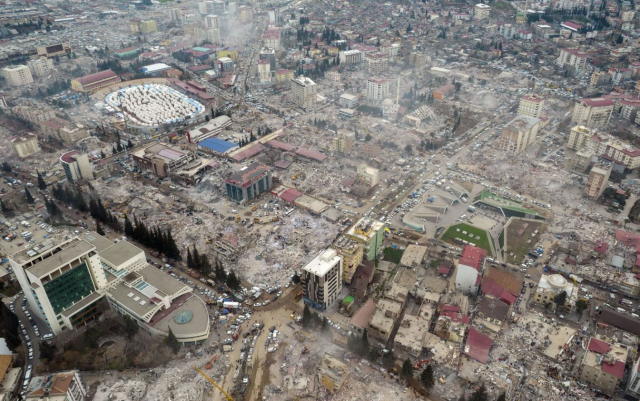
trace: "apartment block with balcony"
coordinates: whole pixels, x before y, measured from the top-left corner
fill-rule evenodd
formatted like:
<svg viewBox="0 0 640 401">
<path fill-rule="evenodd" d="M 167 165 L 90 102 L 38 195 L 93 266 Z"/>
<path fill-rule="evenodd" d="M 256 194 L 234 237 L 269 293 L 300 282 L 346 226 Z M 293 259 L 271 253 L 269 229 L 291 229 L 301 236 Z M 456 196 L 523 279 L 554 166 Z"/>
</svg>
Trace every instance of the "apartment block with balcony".
<svg viewBox="0 0 640 401">
<path fill-rule="evenodd" d="M 592 337 L 589 341 L 588 345 L 581 362 L 579 378 L 581 382 L 586 383 L 607 394 L 614 395 L 624 375 L 626 361 L 629 350 L 625 345 L 617 343 L 609 343 L 599 339 Z"/>
<path fill-rule="evenodd" d="M 520 98 L 519 106 L 517 114 L 524 115 L 536 118 L 540 118 L 541 117 L 545 102 L 544 98 L 538 95 L 533 94 L 531 95 L 527 95 Z"/>
<path fill-rule="evenodd" d="M 556 60 L 556 65 L 562 68 L 569 68 L 573 69 L 577 72 L 584 71 L 586 67 L 588 58 L 586 53 L 578 49 L 565 48 L 560 50 L 560 54 Z"/>
<path fill-rule="evenodd" d="M 291 79 L 291 91 L 288 98 L 295 105 L 305 110 L 314 110 L 317 102 L 317 86 L 315 82 L 307 77 L 301 76 L 296 78 Z"/>
<path fill-rule="evenodd" d="M 598 199 L 600 196 L 608 186 L 608 180 L 612 170 L 612 164 L 607 165 L 603 164 L 593 166 L 589 173 L 588 179 L 584 189 L 584 195 L 589 198 L 594 199 Z"/>
<path fill-rule="evenodd" d="M 540 124 L 540 120 L 536 118 L 524 115 L 519 115 L 512 120 L 504 127 L 499 139 L 499 149 L 505 152 L 519 153 L 525 150 L 536 140 Z"/>
<path fill-rule="evenodd" d="M 380 103 L 389 96 L 389 90 L 390 84 L 388 80 L 380 78 L 369 78 L 367 82 L 367 99 L 372 102 L 376 103 Z"/>
<path fill-rule="evenodd" d="M 484 20 L 489 18 L 491 9 L 492 8 L 488 5 L 483 3 L 479 3 L 474 6 L 474 20 Z"/>
<path fill-rule="evenodd" d="M 581 125 L 591 128 L 597 128 L 606 126 L 609 122 L 614 106 L 614 101 L 610 99 L 600 98 L 585 98 L 577 101 L 572 114 L 572 124 Z"/>
<path fill-rule="evenodd" d="M 338 154 L 345 156 L 349 155 L 351 153 L 353 145 L 355 141 L 355 133 L 352 131 L 340 129 L 337 133 L 332 140 L 332 150 Z"/>
<path fill-rule="evenodd" d="M 343 268 L 342 281 L 347 284 L 350 284 L 354 276 L 359 265 L 362 263 L 364 254 L 363 247 L 360 243 L 341 234 L 332 246 L 343 259 Z"/>
<path fill-rule="evenodd" d="M 22 86 L 27 85 L 33 82 L 33 78 L 32 73 L 29 67 L 24 65 L 17 65 L 13 66 L 9 66 L 2 69 L 3 74 L 5 78 L 6 82 L 9 86 Z"/>
<path fill-rule="evenodd" d="M 305 265 L 302 269 L 303 298 L 305 303 L 319 310 L 325 310 L 336 301 L 342 288 L 343 264 L 343 258 L 333 249 L 327 249 L 320 252 L 315 258 Z"/>
<path fill-rule="evenodd" d="M 10 143 L 13 150 L 16 155 L 20 158 L 24 158 L 33 154 L 40 152 L 40 149 L 37 136 L 33 134 L 25 134 L 20 136 L 16 136 L 9 138 Z"/>
</svg>

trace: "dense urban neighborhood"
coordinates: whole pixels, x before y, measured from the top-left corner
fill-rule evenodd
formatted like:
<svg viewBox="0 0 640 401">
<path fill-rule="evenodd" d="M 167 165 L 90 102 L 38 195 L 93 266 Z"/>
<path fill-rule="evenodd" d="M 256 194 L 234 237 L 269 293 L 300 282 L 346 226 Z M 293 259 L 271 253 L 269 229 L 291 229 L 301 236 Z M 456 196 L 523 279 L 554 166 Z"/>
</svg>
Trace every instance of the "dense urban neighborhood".
<svg viewBox="0 0 640 401">
<path fill-rule="evenodd" d="M 0 400 L 137 401 L 327 400 L 538 401 L 640 400 L 640 26 L 633 0 L 450 1 L 294 0 L 0 0 Z"/>
</svg>

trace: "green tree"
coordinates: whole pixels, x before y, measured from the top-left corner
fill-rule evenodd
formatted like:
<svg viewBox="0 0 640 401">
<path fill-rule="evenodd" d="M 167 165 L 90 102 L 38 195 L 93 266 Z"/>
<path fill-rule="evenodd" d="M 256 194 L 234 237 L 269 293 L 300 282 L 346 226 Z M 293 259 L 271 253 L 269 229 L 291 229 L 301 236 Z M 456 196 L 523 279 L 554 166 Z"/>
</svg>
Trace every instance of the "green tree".
<svg viewBox="0 0 640 401">
<path fill-rule="evenodd" d="M 25 187 L 25 195 L 27 203 L 32 205 L 36 202 L 35 201 L 33 197 L 29 191 L 28 188 Z"/>
<path fill-rule="evenodd" d="M 496 401 L 506 401 L 506 394 L 504 393 L 502 393 L 497 399 Z"/>
<path fill-rule="evenodd" d="M 1 167 L 2 171 L 7 172 L 12 172 L 12 167 L 7 163 L 9 162 L 3 161 Z"/>
<path fill-rule="evenodd" d="M 588 308 L 588 304 L 586 300 L 582 299 L 580 299 L 576 302 L 575 306 L 578 314 L 581 315 L 585 309 L 586 310 Z"/>
<path fill-rule="evenodd" d="M 294 274 L 291 280 L 294 284 L 297 284 L 301 282 L 301 279 L 299 275 L 298 274 Z"/>
<path fill-rule="evenodd" d="M 41 190 L 45 190 L 47 187 L 47 185 L 42 175 L 38 170 L 37 172 L 37 176 L 38 188 Z"/>
<path fill-rule="evenodd" d="M 564 291 L 562 291 L 562 292 L 558 294 L 553 298 L 553 302 L 555 303 L 557 307 L 562 307 L 565 305 L 567 297 L 567 293 Z"/>
<path fill-rule="evenodd" d="M 45 341 L 41 341 L 39 344 L 40 354 L 41 359 L 43 359 L 49 362 L 53 360 L 55 357 L 57 352 L 57 348 L 56 346 Z"/>
<path fill-rule="evenodd" d="M 126 337 L 130 340 L 137 334 L 140 328 L 136 321 L 129 316 L 128 315 L 124 315 L 124 319 L 125 333 Z"/>
<path fill-rule="evenodd" d="M 7 214 L 10 210 L 5 204 L 1 198 L 0 200 L 0 211 L 3 211 L 1 212 Z"/>
<path fill-rule="evenodd" d="M 103 235 L 105 235 L 105 231 L 104 231 L 100 222 L 97 222 L 96 229 L 97 234 L 105 236 Z"/>
<path fill-rule="evenodd" d="M 405 147 L 405 152 L 410 155 L 411 153 L 412 155 L 412 148 L 410 144 L 407 144 Z"/>
<path fill-rule="evenodd" d="M 187 255 L 187 268 L 189 269 L 193 269 L 194 264 L 193 263 L 193 259 L 189 247 L 187 247 L 188 252 Z"/>
<path fill-rule="evenodd" d="M 133 226 L 127 215 L 125 215 L 125 219 L 124 226 L 125 235 L 130 238 L 133 238 L 134 230 Z"/>
<path fill-rule="evenodd" d="M 371 140 L 372 138 L 370 134 L 368 132 L 367 135 L 365 137 L 365 141 L 367 141 L 367 142 Z"/>
<path fill-rule="evenodd" d="M 403 363 L 401 373 L 402 376 L 406 379 L 412 376 L 413 374 L 413 367 L 410 360 L 407 358 Z"/>
<path fill-rule="evenodd" d="M 226 283 L 228 287 L 234 290 L 238 290 L 240 286 L 240 281 L 233 270 L 232 269 L 227 277 L 226 282 Z"/>
<path fill-rule="evenodd" d="M 175 355 L 178 353 L 181 347 L 181 343 L 177 340 L 177 338 L 169 326 L 169 331 L 168 335 L 166 339 L 166 343 Z"/>
<path fill-rule="evenodd" d="M 426 368 L 422 371 L 420 378 L 420 380 L 425 389 L 426 389 L 429 393 L 435 384 L 435 380 L 433 368 L 431 364 L 428 364 Z"/>
<path fill-rule="evenodd" d="M 320 327 L 321 331 L 325 332 L 328 331 L 329 328 L 326 316 L 323 316 L 322 319 L 321 325 Z"/>
<path fill-rule="evenodd" d="M 484 384 L 484 383 L 470 396 L 472 397 L 468 400 L 471 401 L 488 401 L 488 396 L 486 388 Z"/>
</svg>

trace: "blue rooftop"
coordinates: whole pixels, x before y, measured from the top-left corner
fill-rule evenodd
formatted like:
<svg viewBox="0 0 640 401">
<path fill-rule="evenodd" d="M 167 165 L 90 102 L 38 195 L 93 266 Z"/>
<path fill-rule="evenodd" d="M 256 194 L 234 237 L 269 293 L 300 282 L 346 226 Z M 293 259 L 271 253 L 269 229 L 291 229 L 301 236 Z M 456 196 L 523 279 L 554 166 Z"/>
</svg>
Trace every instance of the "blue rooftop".
<svg viewBox="0 0 640 401">
<path fill-rule="evenodd" d="M 238 147 L 238 145 L 234 143 L 226 141 L 213 137 L 211 137 L 202 141 L 198 143 L 198 146 L 206 148 L 211 150 L 215 152 L 224 153 L 233 148 Z"/>
<path fill-rule="evenodd" d="M 202 47 L 194 47 L 192 50 L 200 52 L 207 52 L 211 50 L 211 49 L 206 48 Z"/>
</svg>

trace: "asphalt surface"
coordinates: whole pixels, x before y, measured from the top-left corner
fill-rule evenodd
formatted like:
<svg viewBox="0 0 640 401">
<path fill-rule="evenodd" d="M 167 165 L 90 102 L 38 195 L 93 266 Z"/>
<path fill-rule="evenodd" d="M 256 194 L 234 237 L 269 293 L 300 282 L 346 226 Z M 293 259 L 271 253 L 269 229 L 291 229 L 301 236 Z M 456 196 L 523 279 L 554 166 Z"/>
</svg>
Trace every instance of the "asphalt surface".
<svg viewBox="0 0 640 401">
<path fill-rule="evenodd" d="M 40 357 L 40 352 L 39 348 L 40 338 L 36 336 L 34 328 L 23 310 L 21 304 L 25 296 L 21 293 L 14 303 L 14 312 L 20 321 L 24 324 L 29 340 L 26 339 L 24 335 L 20 331 L 20 336 L 23 341 L 25 360 L 25 366 L 32 365 L 35 367 L 41 364 Z M 35 313 L 30 310 L 28 302 L 27 302 L 26 307 L 38 327 L 40 336 L 50 333 L 44 321 Z M 28 360 L 28 348 L 26 343 L 27 341 L 31 342 L 33 349 L 33 360 Z"/>
</svg>

